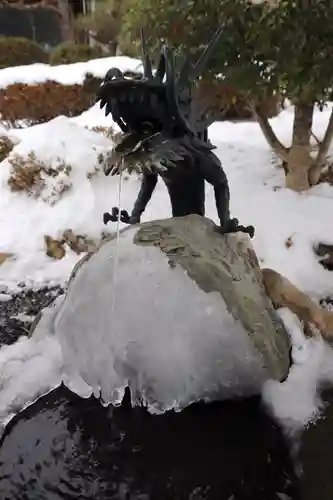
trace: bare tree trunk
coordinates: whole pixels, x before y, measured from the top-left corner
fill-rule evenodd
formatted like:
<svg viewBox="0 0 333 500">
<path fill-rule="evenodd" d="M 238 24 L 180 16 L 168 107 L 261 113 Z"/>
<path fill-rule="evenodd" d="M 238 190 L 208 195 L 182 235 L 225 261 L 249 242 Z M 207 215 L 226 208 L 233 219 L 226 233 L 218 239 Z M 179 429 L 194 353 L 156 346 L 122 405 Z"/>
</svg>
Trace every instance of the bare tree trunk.
<svg viewBox="0 0 333 500">
<path fill-rule="evenodd" d="M 280 142 L 272 128 L 266 115 L 261 111 L 260 107 L 256 106 L 252 106 L 251 108 L 254 115 L 268 143 L 272 149 L 283 161 L 288 162 L 288 149 Z"/>
<path fill-rule="evenodd" d="M 310 154 L 310 141 L 314 108 L 314 103 L 297 102 L 295 106 L 295 111 L 292 142 L 292 145 L 289 151 L 286 169 L 286 186 L 291 189 L 299 192 L 309 189 L 310 186 L 309 173 L 314 164 L 314 162 Z"/>
<path fill-rule="evenodd" d="M 117 55 L 117 52 L 118 44 L 116 40 L 114 41 L 109 43 L 108 46 L 108 55 L 113 57 Z"/>
<path fill-rule="evenodd" d="M 299 192 L 306 190 L 319 182 L 320 175 L 325 165 L 328 152 L 333 140 L 333 110 L 332 110 L 326 131 L 323 139 L 320 145 L 317 157 L 313 158 L 311 155 L 310 137 L 313 135 L 312 130 L 314 107 L 314 103 L 300 102 L 295 104 L 295 110 L 292 141 L 292 145 L 289 149 L 280 142 L 272 128 L 266 115 L 258 106 L 251 105 L 251 110 L 259 125 L 270 147 L 281 160 L 286 176 L 286 187 Z"/>
<path fill-rule="evenodd" d="M 74 31 L 72 23 L 73 19 L 73 15 L 71 10 L 69 4 L 68 0 L 59 0 L 58 4 L 60 5 L 58 7 L 60 14 L 61 12 L 62 20 L 61 26 L 63 41 L 73 40 L 74 38 Z"/>
</svg>

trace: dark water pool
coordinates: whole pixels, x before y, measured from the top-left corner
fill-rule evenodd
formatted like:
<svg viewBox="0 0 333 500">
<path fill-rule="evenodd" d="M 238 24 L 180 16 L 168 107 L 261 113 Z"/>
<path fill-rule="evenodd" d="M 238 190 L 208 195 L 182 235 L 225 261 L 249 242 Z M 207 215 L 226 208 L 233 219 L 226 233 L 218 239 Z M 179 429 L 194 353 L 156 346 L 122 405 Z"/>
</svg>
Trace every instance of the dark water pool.
<svg viewBox="0 0 333 500">
<path fill-rule="evenodd" d="M 162 416 L 152 416 L 143 409 L 105 409 L 96 399 L 83 400 L 62 386 L 42 398 L 25 410 L 10 423 L 1 441 L 0 456 L 0 500 L 121 499 L 187 499 L 256 500 L 302 498 L 302 482 L 295 474 L 287 443 L 278 427 L 261 407 L 260 398 L 252 398 L 245 401 L 193 405 L 181 413 L 171 412 Z"/>
<path fill-rule="evenodd" d="M 170 412 L 161 416 L 152 416 L 142 408 L 131 409 L 127 408 L 106 409 L 95 399 L 81 399 L 62 386 L 35 402 L 9 424 L 0 444 L 0 500 L 61 500 L 111 499 L 194 500 L 198 499 L 227 500 L 333 500 L 333 416 L 332 407 L 328 406 L 323 418 L 304 433 L 296 467 L 290 453 L 291 447 L 276 424 L 264 410 L 257 397 L 242 401 L 193 405 L 181 413 Z M 332 401 L 332 394 L 326 394 L 325 398 Z"/>
</svg>

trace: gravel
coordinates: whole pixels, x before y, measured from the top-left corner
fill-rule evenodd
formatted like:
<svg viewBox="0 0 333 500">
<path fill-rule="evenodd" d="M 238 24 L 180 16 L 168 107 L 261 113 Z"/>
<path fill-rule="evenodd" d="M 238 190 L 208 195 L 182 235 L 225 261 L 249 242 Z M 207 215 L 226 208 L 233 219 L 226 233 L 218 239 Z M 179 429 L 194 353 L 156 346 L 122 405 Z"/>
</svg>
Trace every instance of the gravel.
<svg viewBox="0 0 333 500">
<path fill-rule="evenodd" d="M 7 293 L 0 293 L 0 346 L 5 344 L 8 345 L 14 343 L 21 335 L 27 335 L 31 324 L 40 310 L 48 305 L 58 296 L 64 293 L 64 289 L 60 287 L 54 287 L 50 288 L 44 288 L 36 290 L 23 288 L 21 292 L 11 295 Z"/>
</svg>

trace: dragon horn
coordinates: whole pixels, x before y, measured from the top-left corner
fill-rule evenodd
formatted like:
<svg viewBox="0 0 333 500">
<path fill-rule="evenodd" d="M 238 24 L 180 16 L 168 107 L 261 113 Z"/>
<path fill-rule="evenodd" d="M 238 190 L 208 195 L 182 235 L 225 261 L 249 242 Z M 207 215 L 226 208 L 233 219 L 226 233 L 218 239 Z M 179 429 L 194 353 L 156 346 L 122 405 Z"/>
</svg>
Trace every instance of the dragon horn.
<svg viewBox="0 0 333 500">
<path fill-rule="evenodd" d="M 193 66 L 190 61 L 189 57 L 185 60 L 179 73 L 178 82 L 179 87 L 190 86 L 194 81 L 203 71 L 209 59 L 210 58 L 217 43 L 218 42 L 222 32 L 222 28 L 219 28 L 215 33 L 205 50 L 203 52 L 196 64 Z"/>
<path fill-rule="evenodd" d="M 192 65 L 190 57 L 186 57 L 183 63 L 179 72 L 178 80 L 177 81 L 177 85 L 181 88 L 186 87 L 184 86 L 189 86 L 189 77 L 191 73 L 193 70 L 193 65 Z"/>
<path fill-rule="evenodd" d="M 166 89 L 169 105 L 171 109 L 171 115 L 177 120 L 181 122 L 184 129 L 192 135 L 195 134 L 191 126 L 184 116 L 182 116 L 179 106 L 177 92 L 176 88 L 175 71 L 173 55 L 171 51 L 166 44 L 162 48 L 161 52 L 164 57 L 165 61 L 166 69 Z"/>
<path fill-rule="evenodd" d="M 163 52 L 161 52 L 161 53 L 158 64 L 155 77 L 161 81 L 163 81 L 166 71 L 166 61 Z"/>
<path fill-rule="evenodd" d="M 215 33 L 208 45 L 197 62 L 193 69 L 193 71 L 191 75 L 192 82 L 202 73 L 210 58 L 220 38 L 222 31 L 222 27 L 220 27 Z"/>
<path fill-rule="evenodd" d="M 142 59 L 144 71 L 144 77 L 151 79 L 153 78 L 151 61 L 148 54 L 146 47 L 146 41 L 143 28 L 142 27 L 140 31 L 141 37 L 142 58 Z"/>
</svg>

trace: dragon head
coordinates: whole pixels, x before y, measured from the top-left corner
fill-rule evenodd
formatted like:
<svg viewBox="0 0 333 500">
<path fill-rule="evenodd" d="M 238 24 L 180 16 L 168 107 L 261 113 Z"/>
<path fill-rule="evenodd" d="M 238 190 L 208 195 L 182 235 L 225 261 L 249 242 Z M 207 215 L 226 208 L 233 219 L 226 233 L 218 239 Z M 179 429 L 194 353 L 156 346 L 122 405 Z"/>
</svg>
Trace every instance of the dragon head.
<svg viewBox="0 0 333 500">
<path fill-rule="evenodd" d="M 172 166 L 183 157 L 184 152 L 189 145 L 201 143 L 202 147 L 213 148 L 204 138 L 205 125 L 204 114 L 193 103 L 191 95 L 191 87 L 196 78 L 201 75 L 221 34 L 221 28 L 215 34 L 197 62 L 193 65 L 188 58 L 177 72 L 175 66 L 174 56 L 166 44 L 162 45 L 159 61 L 155 72 L 153 73 L 151 60 L 147 52 L 143 30 L 141 30 L 141 42 L 143 58 L 143 76 L 127 79 L 118 68 L 110 68 L 106 74 L 103 82 L 97 93 L 97 99 L 101 108 L 105 108 L 105 115 L 111 115 L 124 134 L 122 139 L 108 156 L 104 170 L 106 175 L 118 173 L 124 168 L 130 171 L 134 169 L 139 171 L 145 168 L 153 170 L 162 170 Z"/>
</svg>

